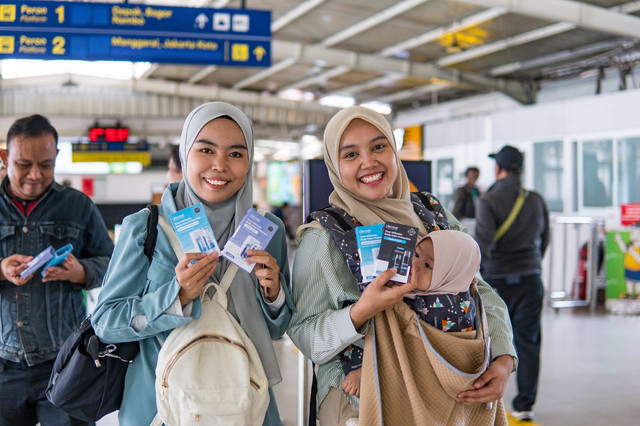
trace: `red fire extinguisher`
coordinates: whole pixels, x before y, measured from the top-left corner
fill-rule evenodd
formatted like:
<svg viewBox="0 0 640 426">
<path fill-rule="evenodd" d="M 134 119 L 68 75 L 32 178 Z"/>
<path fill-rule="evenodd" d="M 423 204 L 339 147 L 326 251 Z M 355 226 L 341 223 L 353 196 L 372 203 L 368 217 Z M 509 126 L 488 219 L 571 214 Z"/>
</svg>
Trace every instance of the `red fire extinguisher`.
<svg viewBox="0 0 640 426">
<path fill-rule="evenodd" d="M 578 261 L 576 273 L 573 280 L 572 293 L 571 295 L 573 299 L 586 300 L 586 282 L 587 274 L 586 270 L 587 254 L 587 242 L 581 246 L 581 247 L 578 253 Z"/>
</svg>

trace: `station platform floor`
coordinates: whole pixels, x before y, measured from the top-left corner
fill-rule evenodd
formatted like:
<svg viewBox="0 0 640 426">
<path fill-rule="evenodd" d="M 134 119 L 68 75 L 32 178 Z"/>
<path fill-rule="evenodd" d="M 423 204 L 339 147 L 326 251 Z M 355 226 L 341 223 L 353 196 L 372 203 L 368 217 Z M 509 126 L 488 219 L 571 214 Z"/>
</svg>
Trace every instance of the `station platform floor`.
<svg viewBox="0 0 640 426">
<path fill-rule="evenodd" d="M 625 316 L 609 314 L 600 309 L 592 313 L 586 308 L 565 308 L 557 310 L 546 307 L 543 313 L 543 340 L 538 400 L 534 408 L 535 418 L 533 423 L 510 419 L 510 425 L 577 426 L 605 425 L 610 426 L 630 426 L 640 424 L 640 316 Z M 298 426 L 298 351 L 286 336 L 282 339 L 274 342 L 281 366 L 284 381 L 274 388 L 284 426 Z M 510 401 L 515 394 L 515 374 L 510 380 L 504 399 L 507 410 L 511 409 Z M 98 426 L 114 426 L 118 424 L 115 413 L 98 422 Z"/>
</svg>

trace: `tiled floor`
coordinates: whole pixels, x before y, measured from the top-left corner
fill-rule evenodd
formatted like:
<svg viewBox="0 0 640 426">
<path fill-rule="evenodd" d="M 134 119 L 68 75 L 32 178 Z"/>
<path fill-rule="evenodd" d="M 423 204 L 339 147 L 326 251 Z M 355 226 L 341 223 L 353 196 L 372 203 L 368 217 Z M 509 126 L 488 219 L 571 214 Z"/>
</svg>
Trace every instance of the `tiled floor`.
<svg viewBox="0 0 640 426">
<path fill-rule="evenodd" d="M 640 425 L 640 316 L 624 316 L 605 314 L 602 310 L 593 314 L 585 309 L 562 309 L 557 312 L 547 307 L 543 317 L 543 334 L 542 365 L 538 401 L 534 409 L 536 423 L 544 426 L 613 425 Z M 283 382 L 275 387 L 276 396 L 285 425 L 293 426 L 298 424 L 298 358 L 297 351 L 287 337 L 275 343 L 283 375 Z M 515 393 L 515 377 L 512 377 L 505 396 L 506 406 L 510 409 L 510 401 Z M 104 426 L 117 425 L 117 419 L 113 415 L 100 421 L 97 425 Z"/>
<path fill-rule="evenodd" d="M 614 425 L 640 425 L 640 316 L 623 316 L 606 314 L 602 309 L 593 314 L 587 309 L 565 309 L 555 310 L 546 308 L 543 317 L 543 333 L 542 364 L 538 400 L 534 408 L 535 422 L 543 426 Z M 286 339 L 277 343 L 285 381 L 275 388 L 282 416 L 286 425 L 297 425 L 297 394 L 295 389 L 297 377 L 297 356 L 291 342 Z M 510 410 L 510 402 L 515 394 L 515 376 L 512 376 L 505 395 L 505 406 Z"/>
<path fill-rule="evenodd" d="M 595 314 L 586 309 L 576 309 L 561 309 L 557 312 L 551 309 L 546 309 L 543 316 L 543 342 L 538 400 L 534 408 L 536 422 L 545 426 L 611 425 L 640 425 L 640 316 L 624 316 L 607 314 L 600 308 Z M 511 380 L 504 399 L 508 408 L 515 393 L 515 375 Z"/>
</svg>

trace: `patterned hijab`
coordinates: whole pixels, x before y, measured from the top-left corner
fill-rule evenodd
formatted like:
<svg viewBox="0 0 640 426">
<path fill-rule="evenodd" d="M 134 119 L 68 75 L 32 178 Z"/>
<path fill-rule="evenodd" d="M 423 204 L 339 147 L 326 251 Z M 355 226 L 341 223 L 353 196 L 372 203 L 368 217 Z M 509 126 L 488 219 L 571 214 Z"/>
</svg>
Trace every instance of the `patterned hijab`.
<svg viewBox="0 0 640 426">
<path fill-rule="evenodd" d="M 433 272 L 430 288 L 425 291 L 411 291 L 412 296 L 420 295 L 453 294 L 468 291 L 475 274 L 479 268 L 481 257 L 479 246 L 473 238 L 464 232 L 453 230 L 438 230 L 430 233 L 425 237 L 418 241 L 417 245 L 427 239 L 431 239 L 434 250 Z"/>
<path fill-rule="evenodd" d="M 392 128 L 383 115 L 365 107 L 359 106 L 342 109 L 328 123 L 324 133 L 324 160 L 328 169 L 330 180 L 334 187 L 334 191 L 330 194 L 329 201 L 332 206 L 341 208 L 354 217 L 364 225 L 371 225 L 386 222 L 394 222 L 417 227 L 421 236 L 427 235 L 427 231 L 423 223 L 414 211 L 410 196 L 410 186 L 406 172 L 398 156 Z M 368 201 L 351 192 L 344 186 L 339 171 L 340 145 L 343 134 L 348 125 L 355 119 L 363 120 L 375 126 L 389 141 L 392 147 L 397 166 L 397 176 L 388 194 L 384 197 L 375 201 Z"/>
<path fill-rule="evenodd" d="M 252 124 L 245 114 L 235 106 L 222 102 L 211 102 L 199 106 L 190 113 L 184 123 L 180 141 L 179 150 L 183 174 L 183 178 L 179 185 L 175 196 L 176 208 L 182 209 L 201 202 L 219 244 L 222 248 L 253 204 L 252 180 L 252 172 L 254 145 Z M 210 202 L 200 196 L 194 189 L 188 179 L 188 153 L 202 128 L 211 121 L 222 116 L 231 118 L 242 130 L 247 145 L 249 166 L 245 183 L 236 194 L 225 201 L 217 203 Z M 228 291 L 228 310 L 234 315 L 256 347 L 261 359 L 270 384 L 273 385 L 281 381 L 281 376 L 267 325 L 260 305 L 256 297 L 257 280 L 254 275 L 239 269 Z M 229 262 L 221 258 L 212 276 L 218 283 L 229 266 Z"/>
</svg>

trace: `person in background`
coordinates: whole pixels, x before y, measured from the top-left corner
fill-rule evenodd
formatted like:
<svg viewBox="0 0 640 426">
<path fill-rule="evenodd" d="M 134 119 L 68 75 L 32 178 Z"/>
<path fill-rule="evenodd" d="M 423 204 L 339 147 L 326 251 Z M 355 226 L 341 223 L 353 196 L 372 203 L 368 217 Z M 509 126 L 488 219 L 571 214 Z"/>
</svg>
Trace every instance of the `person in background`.
<svg viewBox="0 0 640 426">
<path fill-rule="evenodd" d="M 292 212 L 289 203 L 285 201 L 280 207 L 276 206 L 274 210 L 273 209 L 273 214 L 280 219 L 281 219 L 285 227 L 286 234 L 288 238 L 292 240 L 295 239 L 295 234 L 292 229 L 290 224 Z"/>
<path fill-rule="evenodd" d="M 476 184 L 479 174 L 479 169 L 476 167 L 470 167 L 465 170 L 466 183 L 457 188 L 453 196 L 454 206 L 452 212 L 455 217 L 459 220 L 470 218 L 470 219 L 475 218 L 475 208 L 480 192 Z"/>
<path fill-rule="evenodd" d="M 322 211 L 311 213 L 312 221 L 298 228 L 296 236 L 298 244 L 293 271 L 293 298 L 296 308 L 287 333 L 296 346 L 318 366 L 318 394 L 315 403 L 321 425 L 344 425 L 350 418 L 358 417 L 359 399 L 340 390 L 344 379 L 339 354 L 352 343 L 362 348 L 369 321 L 373 316 L 401 302 L 405 295 L 415 289 L 415 283 L 395 287 L 388 282 L 397 272 L 393 268 L 381 273 L 361 292 L 358 285 L 362 277 L 357 259 L 357 248 L 354 229 L 340 232 L 340 225 L 334 214 L 354 226 L 380 224 L 388 221 L 418 227 L 420 238 L 437 229 L 461 229 L 460 223 L 430 194 L 410 194 L 408 177 L 398 157 L 391 127 L 383 115 L 361 106 L 356 106 L 339 111 L 329 122 L 324 132 L 324 158 L 334 190 L 328 199 L 333 209 L 332 214 Z M 515 351 L 506 306 L 487 284 L 479 279 L 478 290 L 486 309 L 492 345 L 492 363 L 474 384 L 474 388 L 458 393 L 458 401 L 474 403 L 494 401 L 502 397 L 515 362 Z M 330 235 L 329 229 L 338 231 Z"/>
<path fill-rule="evenodd" d="M 161 346 L 158 339 L 165 341 L 174 328 L 200 318 L 202 290 L 206 282 L 219 282 L 231 264 L 217 253 L 186 253 L 177 258 L 165 233 L 159 230 L 152 263 L 148 262 L 143 252 L 149 211 L 145 209 L 124 218 L 122 232 L 114 251 L 92 320 L 97 335 L 106 342 L 140 341 L 140 352 L 127 370 L 123 400 L 118 416 L 120 426 L 149 425 L 156 415 L 155 370 Z M 211 102 L 196 107 L 185 120 L 179 147 L 184 179 L 166 187 L 158 213 L 164 217 L 201 202 L 220 248 L 224 246 L 252 205 L 253 198 L 252 173 L 254 144 L 252 124 L 245 114 L 233 105 L 221 102 Z M 282 380 L 272 340 L 284 334 L 294 308 L 291 299 L 287 244 L 283 224 L 273 215 L 267 212 L 266 217 L 280 227 L 265 250 L 248 250 L 246 262 L 258 264 L 251 274 L 239 269 L 227 292 L 229 311 L 237 320 L 256 347 L 271 387 Z M 270 402 L 263 425 L 282 425 L 276 402 L 270 386 Z"/>
<path fill-rule="evenodd" d="M 506 144 L 499 152 L 488 155 L 496 161 L 495 168 L 496 182 L 479 199 L 477 206 L 475 236 L 482 253 L 481 274 L 497 291 L 507 305 L 514 332 L 514 338 L 519 360 L 517 375 L 518 392 L 512 401 L 513 409 L 512 415 L 521 420 L 533 420 L 533 408 L 536 398 L 540 363 L 541 319 L 544 291 L 541 279 L 541 263 L 549 241 L 549 220 L 547 206 L 542 197 L 535 192 L 522 190 L 521 174 L 524 155 L 517 149 Z M 500 237 L 496 237 L 497 232 L 511 214 L 521 193 L 524 198 L 524 202 L 512 223 Z"/>
<path fill-rule="evenodd" d="M 7 133 L 7 150 L 0 150 L 2 161 L 7 168 L 7 175 L 0 184 L 0 218 L 1 222 L 0 267 L 0 425 L 72 425 L 84 424 L 58 409 L 47 400 L 45 392 L 54 362 L 60 347 L 86 316 L 82 290 L 97 287 L 101 284 L 113 247 L 102 218 L 93 202 L 79 191 L 54 182 L 54 170 L 57 154 L 58 133 L 47 119 L 39 114 L 15 120 Z M 73 251 L 60 265 L 47 268 L 42 277 L 40 269 L 25 277 L 21 276 L 29 261 L 49 246 L 57 249 L 72 243 Z"/>
<path fill-rule="evenodd" d="M 179 145 L 170 145 L 170 153 L 168 161 L 167 179 L 168 183 L 179 182 L 183 177 L 180 159 L 179 152 Z"/>
</svg>

